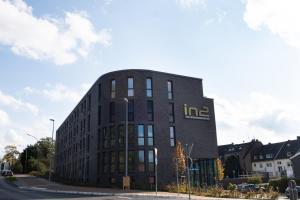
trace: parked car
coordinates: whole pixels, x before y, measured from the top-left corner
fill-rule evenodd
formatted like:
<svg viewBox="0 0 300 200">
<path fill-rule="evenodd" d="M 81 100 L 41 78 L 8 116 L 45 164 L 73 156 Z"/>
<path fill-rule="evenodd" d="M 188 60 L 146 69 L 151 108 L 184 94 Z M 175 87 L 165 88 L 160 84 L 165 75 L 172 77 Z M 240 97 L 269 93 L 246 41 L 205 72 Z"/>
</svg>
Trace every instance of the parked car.
<svg viewBox="0 0 300 200">
<path fill-rule="evenodd" d="M 290 195 L 290 187 L 287 187 L 285 191 L 285 194 L 289 199 Z M 296 188 L 298 192 L 298 196 L 300 197 L 300 186 L 296 186 Z"/>
<path fill-rule="evenodd" d="M 2 170 L 1 173 L 2 176 L 13 176 L 13 172 L 10 170 Z"/>
<path fill-rule="evenodd" d="M 257 191 L 259 190 L 259 186 L 255 184 L 250 184 L 245 183 L 237 185 L 237 189 L 242 192 Z"/>
</svg>

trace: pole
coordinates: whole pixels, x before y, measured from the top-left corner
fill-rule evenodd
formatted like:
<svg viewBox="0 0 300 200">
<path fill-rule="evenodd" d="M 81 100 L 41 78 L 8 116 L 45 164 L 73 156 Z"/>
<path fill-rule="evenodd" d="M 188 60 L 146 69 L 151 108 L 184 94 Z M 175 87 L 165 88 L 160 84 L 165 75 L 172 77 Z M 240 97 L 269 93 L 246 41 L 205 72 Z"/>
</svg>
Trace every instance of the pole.
<svg viewBox="0 0 300 200">
<path fill-rule="evenodd" d="M 179 195 L 179 186 L 178 173 L 178 158 L 176 158 L 176 174 L 177 188 L 177 195 Z"/>
<path fill-rule="evenodd" d="M 189 163 L 189 159 L 192 160 L 192 158 L 190 156 L 193 146 L 193 143 L 190 148 L 190 150 L 187 143 L 186 145 L 186 155 L 187 159 L 186 157 L 187 163 L 187 168 L 188 184 L 189 196 L 189 200 L 191 199 L 191 192 L 190 177 L 190 172 Z"/>
<path fill-rule="evenodd" d="M 187 169 L 188 181 L 188 185 L 189 195 L 189 199 L 191 199 L 191 195 L 190 186 L 190 173 L 189 166 L 189 162 L 187 159 Z"/>
<path fill-rule="evenodd" d="M 154 148 L 155 158 L 155 183 L 156 187 L 155 185 L 156 191 L 156 198 L 157 196 L 157 187 L 158 183 L 157 185 L 158 179 L 157 173 L 158 169 L 157 170 L 158 161 L 157 157 L 158 149 L 156 148 Z"/>
<path fill-rule="evenodd" d="M 37 169 L 38 171 L 40 167 L 39 162 L 39 152 L 38 141 L 39 141 L 36 137 L 32 135 L 27 133 L 27 135 L 33 138 L 37 141 L 37 161 L 38 165 Z"/>
<path fill-rule="evenodd" d="M 51 177 L 52 163 L 52 152 L 50 152 L 49 161 L 49 183 L 51 181 Z M 53 147 L 53 141 L 54 127 L 54 123 L 55 120 L 54 119 L 50 119 L 50 121 L 54 122 L 52 124 L 53 124 L 52 131 L 52 135 L 51 144 Z"/>
<path fill-rule="evenodd" d="M 128 174 L 128 100 L 129 99 L 125 98 L 124 99 L 126 103 L 126 111 L 125 115 L 126 113 L 125 120 L 125 175 L 127 178 Z"/>
</svg>

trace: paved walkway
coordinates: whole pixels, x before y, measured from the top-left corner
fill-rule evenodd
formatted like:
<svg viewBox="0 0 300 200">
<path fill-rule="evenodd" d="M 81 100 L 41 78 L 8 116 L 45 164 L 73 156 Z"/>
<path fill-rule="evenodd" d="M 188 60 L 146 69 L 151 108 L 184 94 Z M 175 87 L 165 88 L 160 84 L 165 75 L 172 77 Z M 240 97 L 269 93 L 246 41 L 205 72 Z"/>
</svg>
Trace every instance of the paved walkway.
<svg viewBox="0 0 300 200">
<path fill-rule="evenodd" d="M 156 196 L 156 193 L 151 191 L 133 190 L 126 190 L 110 188 L 89 187 L 83 186 L 74 186 L 66 185 L 54 182 L 49 182 L 48 180 L 28 175 L 16 175 L 17 179 L 15 183 L 18 187 L 31 190 L 53 192 L 57 193 L 80 194 L 92 195 L 105 196 L 113 196 L 148 197 L 151 199 Z M 157 196 L 161 198 L 176 199 L 188 199 L 188 194 L 181 194 L 165 192 L 158 192 Z M 192 195 L 192 199 L 215 200 L 220 199 L 224 198 L 213 198 L 209 197 L 197 196 Z M 279 198 L 283 200 L 283 197 Z"/>
</svg>

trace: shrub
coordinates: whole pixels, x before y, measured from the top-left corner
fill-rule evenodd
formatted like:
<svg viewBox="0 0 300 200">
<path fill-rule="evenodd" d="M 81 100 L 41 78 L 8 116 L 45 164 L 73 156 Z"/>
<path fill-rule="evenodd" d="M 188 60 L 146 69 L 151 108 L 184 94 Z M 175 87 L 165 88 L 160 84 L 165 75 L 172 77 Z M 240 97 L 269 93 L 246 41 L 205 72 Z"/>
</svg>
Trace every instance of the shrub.
<svg viewBox="0 0 300 200">
<path fill-rule="evenodd" d="M 45 163 L 40 160 L 34 159 L 29 159 L 28 164 L 29 162 L 30 169 L 32 169 L 32 171 L 36 171 L 39 172 L 38 176 L 42 176 L 46 174 L 47 170 L 47 165 L 46 167 Z"/>
<path fill-rule="evenodd" d="M 32 171 L 28 173 L 31 175 L 34 176 L 40 176 L 42 174 L 38 171 Z"/>
<path fill-rule="evenodd" d="M 232 191 L 236 190 L 237 187 L 236 184 L 229 183 L 228 188 L 228 190 Z"/>
<path fill-rule="evenodd" d="M 281 193 L 284 193 L 286 188 L 287 188 L 289 180 L 288 178 L 284 177 L 280 179 L 274 179 L 269 181 L 270 188 L 271 187 L 272 187 L 277 191 Z"/>
<path fill-rule="evenodd" d="M 258 176 L 254 176 L 252 177 L 248 177 L 247 179 L 247 183 L 252 184 L 258 184 L 262 183 L 262 177 Z"/>
</svg>

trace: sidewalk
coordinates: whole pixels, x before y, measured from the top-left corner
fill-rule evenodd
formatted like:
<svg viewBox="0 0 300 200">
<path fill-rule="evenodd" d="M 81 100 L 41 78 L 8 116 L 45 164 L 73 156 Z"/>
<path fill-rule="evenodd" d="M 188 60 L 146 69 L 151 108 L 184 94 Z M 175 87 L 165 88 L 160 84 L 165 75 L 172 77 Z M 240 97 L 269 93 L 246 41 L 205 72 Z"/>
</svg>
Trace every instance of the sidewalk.
<svg viewBox="0 0 300 200">
<path fill-rule="evenodd" d="M 47 180 L 28 175 L 16 175 L 17 179 L 15 183 L 19 188 L 30 190 L 50 192 L 56 193 L 77 194 L 87 195 L 104 196 L 112 196 L 135 197 L 155 197 L 156 193 L 152 191 L 132 190 L 126 190 L 110 188 L 87 187 L 81 186 L 73 186 L 61 184 L 60 183 L 50 182 Z M 179 199 L 188 199 L 188 194 L 181 194 L 165 192 L 158 192 L 158 198 Z M 192 195 L 192 199 L 215 200 L 223 198 L 216 198 L 197 196 Z"/>
</svg>

